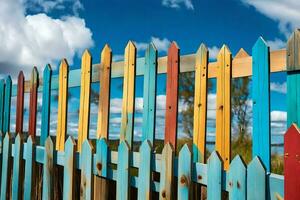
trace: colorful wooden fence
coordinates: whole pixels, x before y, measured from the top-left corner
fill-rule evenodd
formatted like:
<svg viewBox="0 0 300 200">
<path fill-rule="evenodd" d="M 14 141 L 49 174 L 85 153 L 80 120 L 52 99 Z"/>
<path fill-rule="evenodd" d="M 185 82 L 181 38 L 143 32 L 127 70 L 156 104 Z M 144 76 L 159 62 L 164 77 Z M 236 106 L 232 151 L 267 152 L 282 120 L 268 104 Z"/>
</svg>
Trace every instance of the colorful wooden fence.
<svg viewBox="0 0 300 200">
<path fill-rule="evenodd" d="M 174 42 L 170 45 L 168 56 L 158 58 L 155 46 L 150 43 L 144 58 L 136 58 L 136 46 L 130 41 L 125 50 L 125 62 L 112 62 L 112 51 L 106 44 L 101 54 L 101 63 L 92 65 L 92 57 L 88 51 L 83 52 L 81 69 L 70 71 L 66 60 L 62 60 L 58 75 L 52 75 L 50 64 L 46 66 L 42 78 L 39 78 L 37 68 L 33 68 L 31 80 L 26 82 L 22 71 L 19 76 L 17 85 L 13 85 L 10 76 L 0 81 L 0 108 L 1 154 L 1 178 L 0 199 L 13 198 L 34 199 L 36 194 L 36 170 L 37 164 L 43 165 L 41 195 L 43 199 L 53 199 L 53 183 L 58 178 L 54 176 L 54 167 L 63 166 L 63 199 L 75 199 L 76 185 L 80 187 L 80 199 L 108 199 L 106 179 L 116 181 L 116 199 L 133 199 L 130 188 L 137 188 L 136 199 L 152 199 L 154 193 L 158 193 L 160 199 L 193 199 L 193 184 L 198 183 L 207 187 L 207 197 L 212 200 L 221 199 L 224 191 L 228 192 L 229 199 L 300 199 L 300 133 L 299 128 L 300 100 L 300 33 L 297 29 L 287 43 L 287 50 L 276 50 L 271 52 L 263 39 L 259 37 L 252 50 L 252 57 L 243 51 L 233 58 L 229 48 L 224 45 L 221 49 L 216 62 L 209 62 L 209 52 L 203 43 L 195 55 L 180 56 L 179 46 Z M 252 76 L 253 112 L 253 160 L 246 166 L 241 156 L 231 157 L 231 78 Z M 284 176 L 271 173 L 270 130 L 270 72 L 287 71 L 287 111 L 289 128 L 284 137 Z M 177 132 L 179 73 L 195 71 L 195 80 L 193 148 L 189 149 L 188 145 L 184 145 L 176 156 Z M 124 77 L 120 143 L 117 151 L 113 151 L 108 147 L 109 123 L 109 109 L 111 78 Z M 167 73 L 165 132 L 165 145 L 161 155 L 153 152 L 155 137 L 156 78 L 159 73 Z M 216 147 L 206 162 L 205 156 L 206 144 L 207 90 L 208 78 L 217 78 L 216 131 Z M 144 96 L 142 142 L 138 152 L 132 152 L 134 125 L 135 77 L 144 75 Z M 78 140 L 66 135 L 67 126 L 68 88 L 80 86 L 80 99 Z M 98 125 L 94 146 L 89 138 L 89 126 L 90 94 L 91 83 L 100 82 Z M 49 121 L 51 90 L 58 90 L 58 118 L 57 133 L 54 144 L 49 134 Z M 29 111 L 29 127 L 28 134 L 23 134 L 24 96 L 26 92 L 30 92 Z M 38 92 L 42 92 L 42 112 L 40 141 L 36 141 L 37 102 Z M 17 96 L 16 115 L 16 133 L 12 134 L 10 127 L 11 96 Z M 75 177 L 76 169 L 80 170 L 80 184 Z M 158 179 L 156 174 L 160 174 Z"/>
</svg>

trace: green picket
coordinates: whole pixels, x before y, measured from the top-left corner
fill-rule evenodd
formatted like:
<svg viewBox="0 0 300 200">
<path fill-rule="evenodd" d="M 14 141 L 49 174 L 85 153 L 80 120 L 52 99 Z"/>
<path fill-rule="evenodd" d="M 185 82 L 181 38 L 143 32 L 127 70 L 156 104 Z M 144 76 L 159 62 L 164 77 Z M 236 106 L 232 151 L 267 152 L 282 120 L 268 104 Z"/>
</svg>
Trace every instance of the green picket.
<svg viewBox="0 0 300 200">
<path fill-rule="evenodd" d="M 22 185 L 20 183 L 22 182 L 23 170 L 23 158 L 22 160 L 23 154 L 23 142 L 21 136 L 20 138 L 20 134 L 19 133 L 15 139 L 14 148 L 14 155 L 13 168 L 12 187 L 12 198 L 13 200 L 17 200 L 21 198 Z"/>
<path fill-rule="evenodd" d="M 222 174 L 223 166 L 222 161 L 220 157 L 216 151 L 213 151 L 208 160 L 207 169 L 207 199 L 210 200 L 221 200 L 222 196 Z"/>
<path fill-rule="evenodd" d="M 7 133 L 3 141 L 2 158 L 2 164 L 1 189 L 0 199 L 2 200 L 9 199 L 9 194 L 10 194 L 9 190 L 9 186 L 11 175 L 11 163 L 10 159 L 11 153 L 11 138 L 9 133 Z"/>
<path fill-rule="evenodd" d="M 130 148 L 127 142 L 128 141 L 123 140 L 119 145 L 118 150 L 118 159 L 117 172 L 117 176 L 116 191 L 117 189 L 116 198 L 118 200 L 128 200 L 130 199 L 129 180 L 129 148 Z"/>
<path fill-rule="evenodd" d="M 30 200 L 35 197 L 36 194 L 33 193 L 34 186 L 35 164 L 35 146 L 33 141 L 32 136 L 29 136 L 27 140 L 26 146 L 26 150 L 24 153 L 25 162 L 25 166 L 24 189 L 24 200 Z"/>
<path fill-rule="evenodd" d="M 43 166 L 43 180 L 42 199 L 45 200 L 53 199 L 54 194 L 53 193 L 53 149 L 53 144 L 52 140 L 50 136 L 49 135 L 45 143 L 44 161 Z"/>
</svg>

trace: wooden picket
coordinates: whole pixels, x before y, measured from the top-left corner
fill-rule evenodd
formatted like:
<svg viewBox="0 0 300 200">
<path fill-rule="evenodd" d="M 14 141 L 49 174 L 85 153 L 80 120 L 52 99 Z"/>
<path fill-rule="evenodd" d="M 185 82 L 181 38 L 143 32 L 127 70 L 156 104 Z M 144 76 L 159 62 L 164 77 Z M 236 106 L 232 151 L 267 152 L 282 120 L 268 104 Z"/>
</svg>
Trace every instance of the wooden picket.
<svg viewBox="0 0 300 200">
<path fill-rule="evenodd" d="M 193 189 L 196 183 L 207 187 L 207 199 L 223 199 L 224 191 L 228 192 L 229 199 L 299 199 L 300 176 L 299 169 L 300 152 L 298 148 L 300 144 L 299 119 L 299 76 L 300 66 L 299 51 L 300 33 L 297 29 L 289 39 L 286 50 L 271 51 L 263 39 L 259 38 L 253 47 L 251 57 L 243 49 L 233 58 L 227 46 L 222 47 L 217 57 L 217 62 L 209 62 L 209 49 L 202 43 L 195 55 L 182 56 L 176 42 L 171 43 L 167 56 L 158 58 L 158 53 L 153 43 L 148 45 L 144 58 L 137 58 L 137 50 L 133 42 L 128 42 L 125 51 L 124 62 L 112 62 L 112 49 L 106 44 L 101 53 L 101 64 L 92 65 L 92 57 L 88 50 L 83 53 L 81 69 L 70 70 L 66 59 L 62 60 L 58 74 L 53 75 L 49 64 L 45 67 L 43 75 L 39 80 L 37 68 L 33 68 L 30 82 L 25 80 L 23 72 L 19 73 L 17 85 L 13 85 L 10 75 L 0 81 L 0 143 L 1 149 L 0 160 L 1 174 L 0 199 L 36 199 L 41 192 L 41 199 L 54 199 L 54 182 L 59 180 L 53 170 L 58 166 L 64 167 L 61 199 L 74 199 L 79 185 L 76 180 L 76 170 L 80 170 L 80 199 L 109 199 L 112 191 L 118 200 L 135 198 L 135 192 L 131 193 L 131 187 L 137 188 L 137 199 L 154 199 L 158 193 L 158 199 L 190 199 L 195 198 Z M 242 157 L 238 155 L 231 161 L 231 78 L 252 76 L 253 118 L 252 143 L 253 159 L 248 165 L 244 164 Z M 271 173 L 270 112 L 270 72 L 287 71 L 287 112 L 289 128 L 284 137 L 284 176 Z M 177 146 L 179 87 L 179 76 L 181 72 L 195 72 L 194 110 L 193 127 L 193 145 L 184 144 L 179 150 Z M 111 78 L 123 77 L 123 92 L 120 137 L 118 151 L 110 149 L 109 137 L 110 99 Z M 164 145 L 161 155 L 154 148 L 155 144 L 157 75 L 166 72 L 166 99 Z M 209 78 L 216 78 L 216 145 L 206 164 L 206 155 L 207 87 Z M 143 96 L 143 116 L 141 141 L 138 152 L 133 151 L 135 100 L 135 81 L 137 75 L 144 75 Z M 78 139 L 69 136 L 67 141 L 68 89 L 80 86 L 80 97 Z M 100 82 L 96 139 L 91 139 L 89 134 L 91 82 Z M 57 132 L 54 145 L 50 136 L 51 90 L 58 90 Z M 38 92 L 42 92 L 41 127 L 41 135 L 37 146 L 35 143 L 38 106 Z M 29 107 L 28 134 L 23 134 L 23 122 L 25 95 L 30 92 Z M 17 95 L 15 133 L 11 132 L 11 98 Z M 116 188 L 110 188 L 109 180 L 116 181 Z M 42 173 L 42 182 L 35 182 L 40 181 L 36 173 Z"/>
</svg>

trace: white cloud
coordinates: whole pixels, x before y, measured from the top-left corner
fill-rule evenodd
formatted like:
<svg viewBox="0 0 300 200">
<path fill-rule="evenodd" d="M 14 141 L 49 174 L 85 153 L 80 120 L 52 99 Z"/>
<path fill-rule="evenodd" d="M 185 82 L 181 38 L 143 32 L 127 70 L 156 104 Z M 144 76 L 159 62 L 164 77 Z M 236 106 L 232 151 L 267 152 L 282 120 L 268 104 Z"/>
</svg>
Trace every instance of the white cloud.
<svg viewBox="0 0 300 200">
<path fill-rule="evenodd" d="M 124 55 L 122 55 L 116 54 L 118 55 L 113 55 L 112 60 L 114 61 L 112 62 L 120 61 L 124 60 Z"/>
<path fill-rule="evenodd" d="M 194 10 L 194 6 L 193 5 L 192 0 L 162 0 L 162 4 L 163 6 L 177 9 L 181 8 L 181 6 L 185 6 L 187 8 L 185 9 Z"/>
<path fill-rule="evenodd" d="M 209 58 L 212 59 L 216 59 L 218 54 L 220 50 L 217 46 L 212 46 L 214 47 L 210 47 L 208 48 L 209 52 Z"/>
<path fill-rule="evenodd" d="M 15 76 L 19 70 L 23 70 L 26 76 L 30 76 L 28 74 L 34 65 L 38 66 L 41 70 L 47 63 L 56 64 L 62 58 L 67 58 L 69 63 L 72 64 L 75 55 L 80 55 L 84 49 L 93 46 L 92 34 L 89 28 L 87 28 L 84 19 L 72 16 L 65 17 L 58 19 L 54 19 L 44 14 L 26 15 L 26 5 L 18 0 L 12 0 L 10 1 L 2 1 L 0 7 L 0 73 L 9 74 Z"/>
<path fill-rule="evenodd" d="M 151 40 L 150 41 L 155 45 L 156 49 L 160 52 L 167 52 L 171 42 L 166 38 L 163 38 L 161 39 L 157 37 L 151 37 Z M 135 42 L 136 47 L 139 52 L 144 51 L 146 50 L 149 44 L 150 43 L 144 42 Z"/>
<path fill-rule="evenodd" d="M 279 30 L 287 37 L 289 36 L 292 31 L 296 28 L 300 26 L 300 1 L 298 0 L 240 0 L 243 2 L 247 5 L 253 6 L 257 11 L 265 15 L 278 23 Z"/>
<path fill-rule="evenodd" d="M 286 94 L 287 92 L 287 86 L 286 82 L 281 83 L 275 82 L 271 82 L 270 85 L 270 90 L 276 92 Z"/>
<path fill-rule="evenodd" d="M 274 39 L 276 40 L 268 40 L 267 43 L 269 46 L 271 50 L 276 50 L 284 48 L 286 46 L 286 42 L 280 39 L 276 38 Z"/>
<path fill-rule="evenodd" d="M 283 111 L 271 111 L 271 121 L 274 122 L 286 122 L 287 120 L 287 112 Z"/>
</svg>

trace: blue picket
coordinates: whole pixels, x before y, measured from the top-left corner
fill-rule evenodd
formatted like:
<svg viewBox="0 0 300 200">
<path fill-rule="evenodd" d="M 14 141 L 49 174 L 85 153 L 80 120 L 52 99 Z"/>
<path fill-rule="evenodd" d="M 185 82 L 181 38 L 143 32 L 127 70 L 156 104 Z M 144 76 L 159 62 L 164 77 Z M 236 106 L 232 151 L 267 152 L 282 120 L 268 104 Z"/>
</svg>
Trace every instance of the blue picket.
<svg viewBox="0 0 300 200">
<path fill-rule="evenodd" d="M 265 169 L 263 165 L 258 157 L 254 157 L 252 161 L 248 164 L 247 173 L 247 199 L 249 200 L 266 199 L 266 173 Z"/>
<path fill-rule="evenodd" d="M 20 182 L 21 184 L 21 176 L 23 173 L 23 164 L 22 166 L 23 160 L 22 158 L 23 154 L 23 142 L 21 136 L 20 138 L 20 134 L 17 134 L 17 137 L 15 138 L 14 149 L 14 155 L 13 168 L 12 187 L 12 199 L 14 200 L 18 200 L 22 196 L 21 192 L 22 188 Z"/>
<path fill-rule="evenodd" d="M 3 134 L 3 124 L 4 118 L 3 120 L 4 116 L 3 114 L 4 112 L 4 105 L 5 97 L 4 99 L 5 95 L 5 82 L 2 78 L 0 81 L 0 130 Z"/>
<path fill-rule="evenodd" d="M 2 164 L 1 189 L 0 199 L 2 200 L 9 199 L 9 194 L 10 194 L 9 190 L 9 186 L 8 184 L 11 177 L 11 164 L 10 160 L 11 152 L 11 140 L 10 135 L 11 134 L 7 133 L 4 138 L 3 142 L 2 157 Z"/>
<path fill-rule="evenodd" d="M 93 160 L 93 150 L 92 146 L 89 141 L 90 140 L 85 140 L 82 145 L 81 160 L 84 162 L 81 162 L 81 174 L 80 193 L 80 199 L 93 199 L 93 169 L 92 171 L 93 164 L 92 166 Z"/>
<path fill-rule="evenodd" d="M 42 107 L 42 111 L 41 128 L 40 145 L 44 146 L 46 140 L 49 135 L 49 129 L 50 111 L 50 106 L 51 90 L 50 92 L 51 86 L 51 79 L 52 71 L 50 66 L 48 63 L 45 68 L 43 74 L 43 88 Z"/>
<path fill-rule="evenodd" d="M 263 163 L 266 167 L 266 171 L 270 172 L 270 150 L 271 148 L 270 141 L 270 81 L 269 72 L 270 74 L 269 52 L 269 48 L 264 40 L 260 37 L 255 44 L 252 50 L 252 69 L 253 75 L 252 80 L 253 88 L 252 92 L 253 98 L 253 135 L 252 133 L 253 141 L 252 156 L 259 156 L 262 160 Z"/>
<path fill-rule="evenodd" d="M 242 159 L 238 154 L 231 162 L 228 174 L 228 183 L 227 183 L 229 186 L 229 199 L 231 200 L 236 199 L 241 200 L 246 199 L 246 184 L 247 184 L 246 180 L 246 176 L 247 170 L 246 172 L 246 167 Z"/>
<path fill-rule="evenodd" d="M 138 189 L 138 200 L 150 200 L 151 198 L 151 160 L 152 146 L 150 141 L 149 140 L 145 140 L 142 144 L 140 148 L 140 161 L 138 182 L 140 183 Z"/>
<path fill-rule="evenodd" d="M 53 144 L 52 140 L 50 136 L 49 135 L 45 142 L 45 151 L 44 155 L 43 172 L 43 180 L 42 195 L 42 199 L 45 200 L 53 199 L 54 194 L 53 193 L 53 149 Z"/>
<path fill-rule="evenodd" d="M 3 129 L 3 133 L 6 133 L 10 131 L 10 118 L 11 100 L 11 95 L 12 85 L 12 81 L 10 76 L 8 76 L 6 77 L 5 86 L 5 95 L 4 108 Z"/>
<path fill-rule="evenodd" d="M 173 199 L 173 195 L 174 195 L 172 191 L 173 179 L 173 172 L 174 154 L 174 150 L 171 144 L 170 143 L 166 143 L 164 147 L 162 152 L 161 159 L 161 163 L 160 182 L 160 191 L 159 198 L 160 200 L 167 199 Z"/>
<path fill-rule="evenodd" d="M 207 199 L 210 200 L 217 200 L 222 198 L 222 175 L 223 165 L 221 160 L 220 157 L 216 151 L 213 151 L 208 160 L 207 169 Z"/>
<path fill-rule="evenodd" d="M 117 174 L 117 185 L 116 187 L 117 193 L 116 199 L 119 200 L 128 200 L 130 199 L 129 180 L 129 148 L 130 148 L 128 144 L 124 139 L 119 145 L 118 150 L 118 155 Z"/>
<path fill-rule="evenodd" d="M 178 199 L 186 200 L 190 199 L 191 193 L 191 169 L 191 165 L 192 157 L 191 153 L 187 144 L 185 144 L 182 148 L 179 153 L 178 164 Z"/>
<path fill-rule="evenodd" d="M 156 102 L 156 91 L 157 69 L 157 51 L 154 45 L 154 44 L 151 43 L 148 47 L 146 51 L 145 58 L 144 79 L 144 84 L 143 105 L 143 120 L 142 137 L 142 141 L 148 140 L 153 144 L 155 136 L 155 124 Z"/>
<path fill-rule="evenodd" d="M 34 177 L 33 175 L 35 171 L 35 163 L 34 165 L 35 157 L 35 148 L 34 143 L 32 139 L 32 136 L 29 136 L 27 140 L 26 147 L 26 151 L 24 152 L 25 164 L 25 170 L 24 175 L 25 173 L 24 180 L 24 200 L 30 200 L 34 197 L 33 190 L 34 187 L 33 182 Z"/>
<path fill-rule="evenodd" d="M 71 137 L 70 135 L 65 144 L 64 161 L 64 170 L 63 189 L 63 199 L 66 200 L 71 200 L 75 198 L 74 195 L 74 173 L 75 153 L 75 146 L 76 144 L 72 136 Z"/>
<path fill-rule="evenodd" d="M 106 177 L 107 175 L 108 153 L 108 146 L 105 138 L 100 138 L 102 139 L 97 139 L 96 144 L 96 151 L 94 165 L 94 174 L 98 174 L 98 176 Z"/>
</svg>

